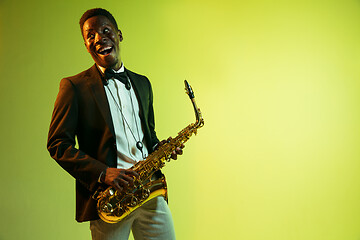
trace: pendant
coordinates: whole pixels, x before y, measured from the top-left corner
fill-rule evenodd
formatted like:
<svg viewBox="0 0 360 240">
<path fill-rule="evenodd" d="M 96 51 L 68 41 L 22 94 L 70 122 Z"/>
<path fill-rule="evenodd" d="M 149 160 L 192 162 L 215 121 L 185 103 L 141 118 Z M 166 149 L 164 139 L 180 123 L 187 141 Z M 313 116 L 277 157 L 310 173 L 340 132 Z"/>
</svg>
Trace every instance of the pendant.
<svg viewBox="0 0 360 240">
<path fill-rule="evenodd" d="M 141 152 L 143 147 L 143 146 L 142 142 L 138 141 L 136 144 L 136 146 Z"/>
</svg>

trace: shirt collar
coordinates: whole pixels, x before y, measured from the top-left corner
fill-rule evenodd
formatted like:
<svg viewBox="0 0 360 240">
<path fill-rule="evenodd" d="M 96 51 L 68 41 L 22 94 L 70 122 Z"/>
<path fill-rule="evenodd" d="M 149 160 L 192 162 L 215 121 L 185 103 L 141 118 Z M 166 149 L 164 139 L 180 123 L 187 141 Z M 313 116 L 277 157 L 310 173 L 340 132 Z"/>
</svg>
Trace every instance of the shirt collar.
<svg viewBox="0 0 360 240">
<path fill-rule="evenodd" d="M 120 69 L 116 71 L 115 69 L 114 72 L 118 73 L 126 71 L 125 70 L 124 65 L 122 61 Z M 101 71 L 103 74 L 105 72 L 105 68 L 98 65 L 97 64 L 98 67 Z"/>
</svg>

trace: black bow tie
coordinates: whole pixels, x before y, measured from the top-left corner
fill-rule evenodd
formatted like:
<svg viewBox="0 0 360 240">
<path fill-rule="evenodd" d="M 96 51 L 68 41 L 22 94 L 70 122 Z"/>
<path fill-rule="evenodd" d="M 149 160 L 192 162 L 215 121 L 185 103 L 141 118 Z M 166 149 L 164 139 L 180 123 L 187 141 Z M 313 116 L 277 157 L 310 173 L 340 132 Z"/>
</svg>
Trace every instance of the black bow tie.
<svg viewBox="0 0 360 240">
<path fill-rule="evenodd" d="M 126 72 L 122 72 L 118 73 L 115 72 L 111 69 L 107 68 L 104 73 L 106 80 L 111 79 L 113 78 L 118 80 L 124 84 L 127 90 L 130 90 L 131 86 L 127 76 Z"/>
</svg>

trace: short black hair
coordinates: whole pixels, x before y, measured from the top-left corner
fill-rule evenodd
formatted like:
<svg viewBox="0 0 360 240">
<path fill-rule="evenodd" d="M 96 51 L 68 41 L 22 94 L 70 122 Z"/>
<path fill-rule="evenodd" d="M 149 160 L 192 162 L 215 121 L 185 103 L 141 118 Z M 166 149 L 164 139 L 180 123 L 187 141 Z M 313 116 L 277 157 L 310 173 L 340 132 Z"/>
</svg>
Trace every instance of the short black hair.
<svg viewBox="0 0 360 240">
<path fill-rule="evenodd" d="M 118 26 L 116 21 L 112 14 L 108 11 L 104 9 L 100 8 L 94 8 L 86 11 L 82 16 L 79 21 L 81 33 L 83 34 L 83 26 L 86 20 L 92 17 L 101 15 L 104 16 L 109 19 L 109 20 L 116 28 L 116 30 L 118 30 Z"/>
</svg>

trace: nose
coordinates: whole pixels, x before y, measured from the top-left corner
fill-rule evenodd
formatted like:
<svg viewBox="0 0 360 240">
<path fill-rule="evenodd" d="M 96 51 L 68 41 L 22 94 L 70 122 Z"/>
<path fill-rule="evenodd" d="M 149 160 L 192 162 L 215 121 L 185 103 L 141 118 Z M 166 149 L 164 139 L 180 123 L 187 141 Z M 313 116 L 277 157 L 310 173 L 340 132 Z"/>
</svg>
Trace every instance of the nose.
<svg viewBox="0 0 360 240">
<path fill-rule="evenodd" d="M 103 34 L 99 33 L 97 33 L 95 37 L 95 43 L 98 44 L 103 44 L 107 42 L 108 41 L 107 37 Z"/>
</svg>

